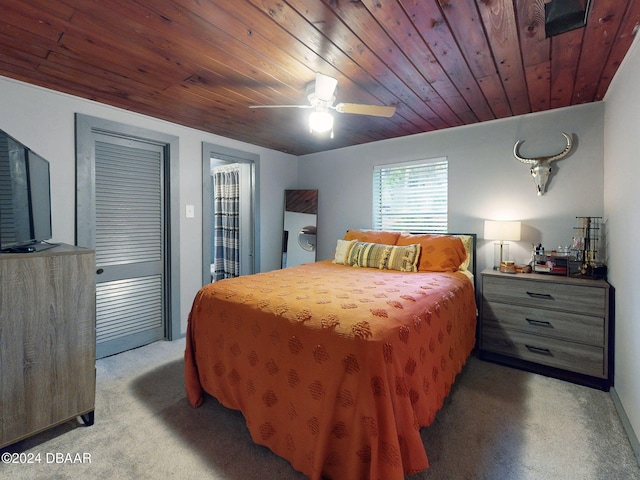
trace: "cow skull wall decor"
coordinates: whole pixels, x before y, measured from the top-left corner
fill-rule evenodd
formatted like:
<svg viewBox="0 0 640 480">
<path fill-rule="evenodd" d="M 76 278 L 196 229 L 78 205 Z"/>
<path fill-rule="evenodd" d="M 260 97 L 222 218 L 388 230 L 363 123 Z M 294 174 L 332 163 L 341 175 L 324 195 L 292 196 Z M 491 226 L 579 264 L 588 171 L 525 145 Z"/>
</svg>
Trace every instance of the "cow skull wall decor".
<svg viewBox="0 0 640 480">
<path fill-rule="evenodd" d="M 537 188 L 537 195 L 541 196 L 544 194 L 549 176 L 551 172 L 551 163 L 554 161 L 559 160 L 568 155 L 572 147 L 572 137 L 566 133 L 562 133 L 566 140 L 566 146 L 561 152 L 555 155 L 542 157 L 528 158 L 520 156 L 519 149 L 524 140 L 518 140 L 514 146 L 513 153 L 516 159 L 523 163 L 531 165 L 530 172 L 533 178 Z"/>
</svg>

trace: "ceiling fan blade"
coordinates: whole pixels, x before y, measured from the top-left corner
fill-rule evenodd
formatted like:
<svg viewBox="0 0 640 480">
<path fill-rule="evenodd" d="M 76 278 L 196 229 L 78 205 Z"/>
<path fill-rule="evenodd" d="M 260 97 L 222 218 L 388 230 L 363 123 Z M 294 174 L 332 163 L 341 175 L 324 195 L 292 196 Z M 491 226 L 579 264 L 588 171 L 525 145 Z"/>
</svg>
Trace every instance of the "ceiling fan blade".
<svg viewBox="0 0 640 480">
<path fill-rule="evenodd" d="M 318 99 L 324 102 L 330 102 L 332 101 L 337 84 L 337 79 L 320 73 L 316 73 L 315 89 L 315 93 Z"/>
<path fill-rule="evenodd" d="M 313 107 L 310 105 L 251 105 L 248 107 L 253 109 L 268 108 L 298 108 L 302 109 L 311 108 Z"/>
<path fill-rule="evenodd" d="M 335 108 L 335 110 L 341 113 L 345 113 L 365 115 L 384 117 L 388 118 L 394 115 L 396 108 L 395 106 L 385 106 L 369 105 L 349 103 L 339 103 Z"/>
</svg>

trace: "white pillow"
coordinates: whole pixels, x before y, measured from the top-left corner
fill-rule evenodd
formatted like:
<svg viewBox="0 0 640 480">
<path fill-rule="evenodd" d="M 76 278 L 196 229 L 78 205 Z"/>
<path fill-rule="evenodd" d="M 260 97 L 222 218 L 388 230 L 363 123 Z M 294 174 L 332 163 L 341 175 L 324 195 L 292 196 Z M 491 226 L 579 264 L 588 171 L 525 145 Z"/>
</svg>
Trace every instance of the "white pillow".
<svg viewBox="0 0 640 480">
<path fill-rule="evenodd" d="M 349 253 L 357 241 L 358 240 L 344 240 L 338 239 L 333 263 L 340 264 L 346 264 L 349 257 Z"/>
</svg>

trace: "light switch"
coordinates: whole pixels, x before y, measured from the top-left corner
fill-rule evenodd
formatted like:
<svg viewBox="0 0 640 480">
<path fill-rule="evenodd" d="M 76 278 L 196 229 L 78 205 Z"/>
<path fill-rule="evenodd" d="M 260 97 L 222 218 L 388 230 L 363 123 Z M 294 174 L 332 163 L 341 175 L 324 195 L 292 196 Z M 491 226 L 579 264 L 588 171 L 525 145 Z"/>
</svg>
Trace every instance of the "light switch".
<svg viewBox="0 0 640 480">
<path fill-rule="evenodd" d="M 194 205 L 186 205 L 186 218 L 194 218 L 195 216 L 195 209 Z"/>
</svg>

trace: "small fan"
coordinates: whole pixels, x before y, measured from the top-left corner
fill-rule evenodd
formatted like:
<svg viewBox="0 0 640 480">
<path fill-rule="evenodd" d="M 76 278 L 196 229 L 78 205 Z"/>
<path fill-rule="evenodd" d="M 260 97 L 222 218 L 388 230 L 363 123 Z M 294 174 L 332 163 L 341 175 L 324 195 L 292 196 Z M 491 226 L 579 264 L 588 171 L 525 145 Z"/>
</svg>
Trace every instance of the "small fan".
<svg viewBox="0 0 640 480">
<path fill-rule="evenodd" d="M 340 103 L 333 105 L 336 99 L 335 95 L 337 84 L 337 79 L 320 73 L 316 73 L 316 79 L 305 86 L 305 92 L 309 101 L 309 105 L 267 105 L 261 106 L 255 105 L 248 108 L 291 108 L 314 109 L 310 116 L 310 127 L 311 131 L 324 132 L 331 130 L 333 135 L 333 118 L 329 111 L 331 109 L 341 113 L 375 116 L 388 118 L 394 115 L 396 108 L 393 106 L 382 106 L 351 103 Z"/>
</svg>

